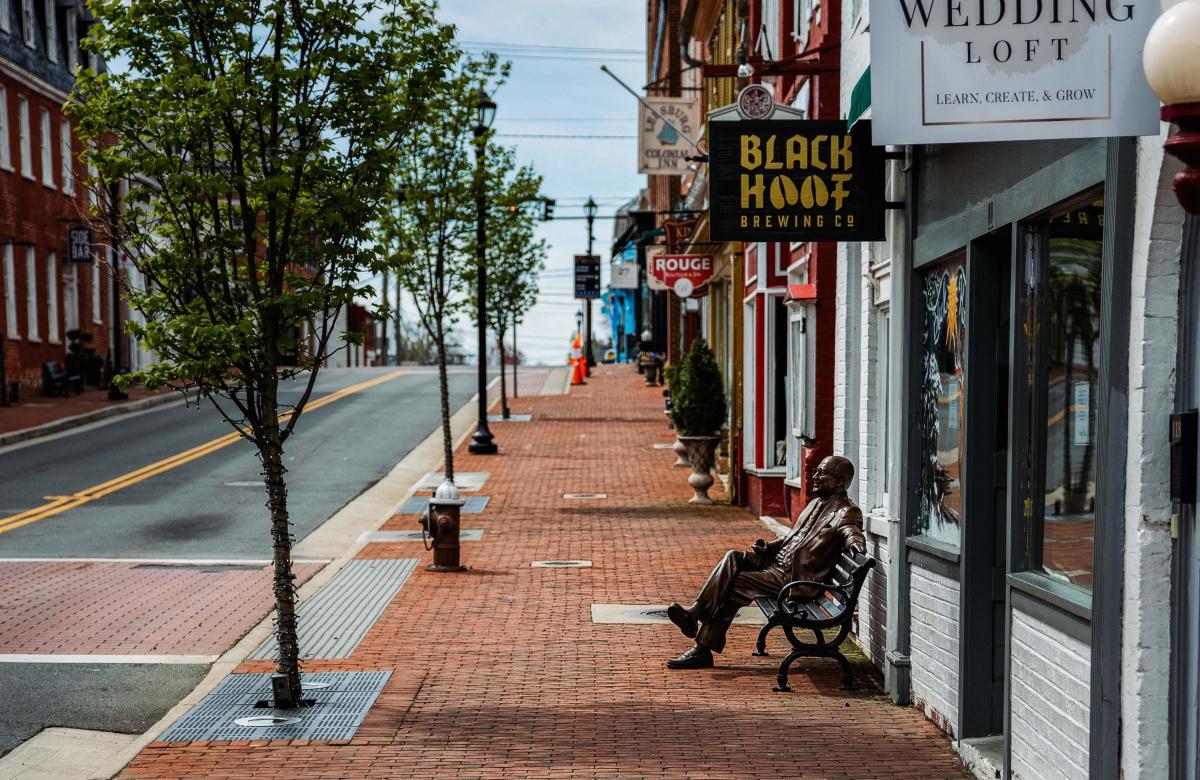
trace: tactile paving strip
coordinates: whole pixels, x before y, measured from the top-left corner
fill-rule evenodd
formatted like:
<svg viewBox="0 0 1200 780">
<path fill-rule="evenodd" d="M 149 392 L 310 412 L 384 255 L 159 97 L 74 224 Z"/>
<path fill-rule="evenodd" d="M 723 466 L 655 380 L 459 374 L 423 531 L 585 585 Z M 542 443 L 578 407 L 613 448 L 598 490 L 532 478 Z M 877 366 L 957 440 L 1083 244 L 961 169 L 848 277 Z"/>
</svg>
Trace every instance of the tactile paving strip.
<svg viewBox="0 0 1200 780">
<path fill-rule="evenodd" d="M 424 514 L 430 501 L 430 497 L 417 497 L 413 496 L 406 501 L 397 509 L 397 514 L 405 515 L 416 514 Z M 465 503 L 460 510 L 460 514 L 475 514 L 482 513 L 486 507 L 489 500 L 488 496 L 470 496 L 465 499 Z"/>
<path fill-rule="evenodd" d="M 392 559 L 388 560 L 352 560 L 313 597 L 301 606 L 298 613 L 298 626 L 301 656 L 306 659 L 331 659 L 348 658 L 416 568 L 420 559 Z M 273 635 L 249 657 L 253 659 L 274 658 L 278 652 L 276 640 Z"/>
<path fill-rule="evenodd" d="M 366 543 L 419 542 L 423 540 L 422 530 L 405 530 L 403 531 L 376 531 L 366 532 L 359 536 L 358 541 Z M 480 541 L 483 536 L 483 529 L 459 529 L 459 537 L 461 541 Z"/>
<path fill-rule="evenodd" d="M 314 701 L 313 706 L 284 711 L 255 707 L 257 702 L 270 699 L 270 674 L 237 674 L 228 676 L 209 694 L 157 739 L 161 741 L 230 741 L 234 740 L 299 739 L 320 741 L 349 739 L 353 737 L 368 711 L 392 675 L 389 671 L 371 672 L 335 672 L 302 674 L 304 683 L 328 682 L 330 688 L 305 691 L 303 697 Z M 299 722 L 262 727 L 239 726 L 234 721 L 239 718 L 276 714 L 299 718 Z"/>
</svg>

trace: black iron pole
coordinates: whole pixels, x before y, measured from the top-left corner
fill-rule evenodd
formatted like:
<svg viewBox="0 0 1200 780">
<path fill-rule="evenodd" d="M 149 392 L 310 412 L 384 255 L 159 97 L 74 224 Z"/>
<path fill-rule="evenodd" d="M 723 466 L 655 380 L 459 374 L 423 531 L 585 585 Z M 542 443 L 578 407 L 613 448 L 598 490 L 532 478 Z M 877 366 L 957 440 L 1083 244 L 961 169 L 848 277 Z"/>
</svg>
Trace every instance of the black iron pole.
<svg viewBox="0 0 1200 780">
<path fill-rule="evenodd" d="M 120 261 L 119 252 L 115 244 L 118 218 L 117 205 L 119 190 L 118 185 L 110 185 L 108 193 L 110 199 L 109 214 L 111 232 L 108 249 L 111 275 L 111 309 L 112 323 L 110 348 L 112 364 L 112 370 L 108 378 L 109 384 L 108 400 L 128 400 L 128 394 L 120 390 L 114 381 L 114 377 L 122 371 L 122 355 L 121 342 L 123 338 L 123 321 L 121 299 Z"/>
<path fill-rule="evenodd" d="M 0 330 L 0 407 L 6 407 L 10 406 L 6 372 L 6 357 L 5 342 L 6 334 Z"/>
<path fill-rule="evenodd" d="M 486 256 L 485 252 L 487 204 L 484 189 L 484 164 L 487 128 L 481 124 L 475 127 L 476 153 L 475 195 L 476 199 L 477 322 L 478 362 L 477 381 L 478 403 L 478 417 L 477 430 L 469 447 L 470 452 L 476 454 L 495 454 L 498 449 L 488 425 L 487 381 L 486 362 L 487 349 L 486 338 Z"/>
<path fill-rule="evenodd" d="M 517 347 L 517 318 L 514 311 L 512 323 L 513 335 L 512 339 L 513 365 L 512 379 L 513 383 L 513 398 L 519 398 L 517 380 L 518 375 L 519 353 Z"/>
<path fill-rule="evenodd" d="M 595 363 L 593 348 L 592 305 L 592 300 L 590 296 L 586 301 L 586 363 L 586 376 L 591 376 L 591 370 Z M 589 261 L 593 251 L 593 233 L 594 213 L 589 209 L 587 217 L 588 243 L 587 250 Z"/>
</svg>

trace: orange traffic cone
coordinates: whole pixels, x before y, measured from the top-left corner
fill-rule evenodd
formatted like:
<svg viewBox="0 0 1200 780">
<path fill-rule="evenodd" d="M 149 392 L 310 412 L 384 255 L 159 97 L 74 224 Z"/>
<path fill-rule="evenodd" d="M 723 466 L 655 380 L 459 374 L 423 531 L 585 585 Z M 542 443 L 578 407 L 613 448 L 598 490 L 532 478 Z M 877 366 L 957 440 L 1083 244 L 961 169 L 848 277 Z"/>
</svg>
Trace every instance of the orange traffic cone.
<svg viewBox="0 0 1200 780">
<path fill-rule="evenodd" d="M 585 380 L 586 372 L 582 350 L 582 341 L 581 334 L 577 333 L 572 345 L 571 362 L 573 368 L 571 385 L 582 385 L 586 384 Z"/>
</svg>

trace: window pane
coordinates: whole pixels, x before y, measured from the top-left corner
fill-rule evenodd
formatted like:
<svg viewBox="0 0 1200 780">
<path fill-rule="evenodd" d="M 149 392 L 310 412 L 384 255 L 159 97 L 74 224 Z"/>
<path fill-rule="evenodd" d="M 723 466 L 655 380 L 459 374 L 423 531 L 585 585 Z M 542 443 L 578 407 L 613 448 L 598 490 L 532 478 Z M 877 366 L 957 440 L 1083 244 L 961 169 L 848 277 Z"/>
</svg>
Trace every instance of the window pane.
<svg viewBox="0 0 1200 780">
<path fill-rule="evenodd" d="M 1044 521 L 1042 563 L 1046 574 L 1088 588 L 1092 587 L 1096 477 L 1097 411 L 1099 388 L 1100 291 L 1103 201 L 1099 201 L 1053 219 L 1048 226 L 1047 305 L 1047 385 L 1045 439 Z"/>
<path fill-rule="evenodd" d="M 918 531 L 934 539 L 957 545 L 960 539 L 961 505 L 961 473 L 965 392 L 964 360 L 967 314 L 964 257 L 958 256 L 925 273 L 923 282 L 924 308 L 921 403 L 921 504 Z"/>
</svg>

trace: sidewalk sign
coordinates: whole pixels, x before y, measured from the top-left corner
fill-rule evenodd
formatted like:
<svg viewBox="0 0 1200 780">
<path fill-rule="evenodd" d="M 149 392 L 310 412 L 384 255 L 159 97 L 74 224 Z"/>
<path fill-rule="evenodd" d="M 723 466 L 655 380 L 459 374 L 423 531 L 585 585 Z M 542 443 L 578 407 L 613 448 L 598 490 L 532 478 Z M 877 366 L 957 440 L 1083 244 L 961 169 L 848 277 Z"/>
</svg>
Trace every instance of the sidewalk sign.
<svg viewBox="0 0 1200 780">
<path fill-rule="evenodd" d="M 575 255 L 574 275 L 575 285 L 575 299 L 595 299 L 600 297 L 600 257 L 596 255 Z"/>
</svg>

